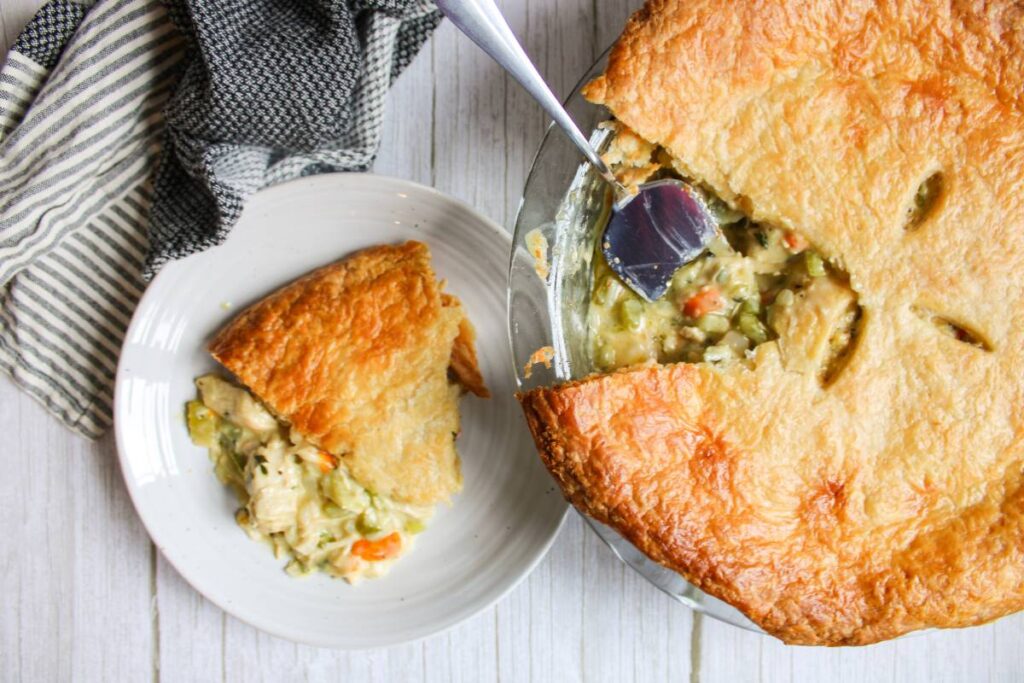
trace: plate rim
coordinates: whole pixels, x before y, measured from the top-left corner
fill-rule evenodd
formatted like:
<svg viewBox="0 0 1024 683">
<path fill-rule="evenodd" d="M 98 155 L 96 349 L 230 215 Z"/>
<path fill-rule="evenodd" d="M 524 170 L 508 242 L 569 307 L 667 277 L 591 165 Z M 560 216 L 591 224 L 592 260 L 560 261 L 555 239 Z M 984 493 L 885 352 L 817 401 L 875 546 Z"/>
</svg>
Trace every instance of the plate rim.
<svg viewBox="0 0 1024 683">
<path fill-rule="evenodd" d="M 489 609 L 501 601 L 527 578 L 547 556 L 566 521 L 571 507 L 564 499 L 562 513 L 535 554 L 522 571 L 492 596 L 465 613 L 440 622 L 434 627 L 408 637 L 389 638 L 372 645 L 348 645 L 329 638 L 303 637 L 239 615 L 233 608 L 198 588 L 190 574 L 182 570 L 178 562 L 165 552 L 164 546 L 154 533 L 140 504 L 140 491 L 128 474 L 125 430 L 123 417 L 123 383 L 130 370 L 127 365 L 125 350 L 141 319 L 140 313 L 156 296 L 154 285 L 169 269 L 177 266 L 186 259 L 178 259 L 165 265 L 148 284 L 134 309 L 119 352 L 113 394 L 113 430 L 119 470 L 136 515 L 154 546 L 192 590 L 230 616 L 262 632 L 297 643 L 339 650 L 358 651 L 418 642 L 443 633 Z M 251 198 L 289 192 L 293 187 L 321 184 L 328 186 L 370 184 L 387 186 L 412 193 L 426 194 L 465 212 L 487 227 L 489 235 L 499 240 L 509 252 L 513 246 L 511 234 L 467 203 L 431 187 L 409 180 L 372 173 L 340 172 L 302 177 L 267 187 L 257 192 Z M 508 286 L 505 280 L 500 286 L 507 292 Z"/>
</svg>

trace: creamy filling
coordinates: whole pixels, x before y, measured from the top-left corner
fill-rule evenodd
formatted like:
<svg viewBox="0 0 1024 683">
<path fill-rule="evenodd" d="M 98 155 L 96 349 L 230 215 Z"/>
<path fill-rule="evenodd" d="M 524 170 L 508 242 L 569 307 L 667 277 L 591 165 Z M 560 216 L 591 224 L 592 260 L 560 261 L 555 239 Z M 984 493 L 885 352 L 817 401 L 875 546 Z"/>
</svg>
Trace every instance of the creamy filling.
<svg viewBox="0 0 1024 683">
<path fill-rule="evenodd" d="M 725 364 L 749 359 L 757 345 L 777 339 L 788 369 L 816 374 L 826 382 L 852 343 L 860 310 L 846 276 L 797 233 L 756 223 L 702 187 L 698 187 L 721 231 L 701 256 L 677 270 L 666 293 L 657 301 L 647 302 L 630 290 L 610 268 L 596 244 L 588 321 L 591 354 L 595 367 L 602 372 L 649 361 Z M 662 177 L 681 177 L 662 150 L 641 140 L 629 130 L 613 122 L 613 136 L 605 158 L 623 183 L 633 185 Z"/>
<path fill-rule="evenodd" d="M 279 420 L 242 388 L 212 374 L 196 379 L 200 397 L 187 404 L 188 427 L 194 444 L 207 448 L 218 479 L 236 491 L 241 505 L 235 516 L 239 526 L 253 539 L 270 543 L 277 558 L 288 558 L 286 572 L 298 577 L 319 570 L 351 582 L 385 575 L 396 560 L 411 549 L 415 535 L 422 531 L 433 513 L 433 508 L 402 504 L 361 487 L 338 459 L 309 443 Z"/>
</svg>

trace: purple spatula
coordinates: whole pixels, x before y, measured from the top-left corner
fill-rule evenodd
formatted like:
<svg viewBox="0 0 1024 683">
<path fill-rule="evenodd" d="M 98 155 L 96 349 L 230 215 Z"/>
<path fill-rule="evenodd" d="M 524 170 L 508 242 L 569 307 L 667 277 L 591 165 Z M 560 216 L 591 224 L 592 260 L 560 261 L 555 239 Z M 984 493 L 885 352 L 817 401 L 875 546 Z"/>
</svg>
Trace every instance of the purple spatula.
<svg viewBox="0 0 1024 683">
<path fill-rule="evenodd" d="M 632 195 L 619 183 L 612 172 L 583 135 L 548 87 L 517 41 L 493 0 L 437 0 L 437 5 L 456 26 L 511 74 L 538 102 L 612 188 L 615 198 L 612 213 L 602 239 L 602 250 L 610 266 L 632 290 L 648 301 L 653 301 L 664 294 L 676 269 L 697 257 L 716 234 L 717 224 L 700 198 L 690 185 L 676 180 L 662 180 L 640 185 L 637 193 Z"/>
</svg>

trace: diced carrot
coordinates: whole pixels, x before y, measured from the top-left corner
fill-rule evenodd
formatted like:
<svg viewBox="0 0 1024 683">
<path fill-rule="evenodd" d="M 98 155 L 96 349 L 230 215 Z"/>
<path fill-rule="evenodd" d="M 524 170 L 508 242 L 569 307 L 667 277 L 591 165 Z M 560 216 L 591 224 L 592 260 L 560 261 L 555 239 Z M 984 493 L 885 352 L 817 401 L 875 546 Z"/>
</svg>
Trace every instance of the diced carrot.
<svg viewBox="0 0 1024 683">
<path fill-rule="evenodd" d="M 706 286 L 698 291 L 685 301 L 683 308 L 683 312 L 686 316 L 696 319 L 701 317 L 706 314 L 717 311 L 725 307 L 726 302 L 721 292 L 717 287 L 711 286 Z"/>
<path fill-rule="evenodd" d="M 551 346 L 544 346 L 536 350 L 527 361 L 524 367 L 524 377 L 528 379 L 532 374 L 532 369 L 534 365 L 543 363 L 549 370 L 552 366 L 552 360 L 554 356 L 554 348 Z"/>
<path fill-rule="evenodd" d="M 337 467 L 338 461 L 336 457 L 322 450 L 318 452 L 318 461 L 317 463 L 321 472 L 326 474 Z"/>
<path fill-rule="evenodd" d="M 401 538 L 398 532 L 394 532 L 389 535 L 377 540 L 361 539 L 352 544 L 351 554 L 367 561 L 378 561 L 390 559 L 396 556 L 401 549 Z"/>
<path fill-rule="evenodd" d="M 809 246 L 807 241 L 801 235 L 787 230 L 783 238 L 786 245 L 792 252 L 797 253 L 804 251 Z"/>
</svg>

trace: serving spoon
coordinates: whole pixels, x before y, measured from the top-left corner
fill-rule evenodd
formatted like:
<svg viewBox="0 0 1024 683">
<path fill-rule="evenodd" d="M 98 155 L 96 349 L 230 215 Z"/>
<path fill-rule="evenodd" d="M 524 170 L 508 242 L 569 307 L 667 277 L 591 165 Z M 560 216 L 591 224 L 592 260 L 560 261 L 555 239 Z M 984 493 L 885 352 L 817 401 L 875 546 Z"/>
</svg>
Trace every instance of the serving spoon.
<svg viewBox="0 0 1024 683">
<path fill-rule="evenodd" d="M 611 187 L 614 197 L 611 215 L 602 238 L 602 251 L 609 265 L 632 290 L 648 301 L 654 301 L 664 294 L 675 271 L 701 254 L 717 232 L 717 224 L 703 201 L 692 186 L 681 181 L 668 179 L 641 184 L 635 194 L 630 193 L 618 180 L 551 91 L 518 42 L 493 0 L 436 0 L 437 6 L 456 26 L 518 81 L 563 131 L 597 172 Z"/>
</svg>

